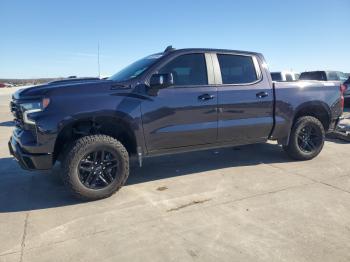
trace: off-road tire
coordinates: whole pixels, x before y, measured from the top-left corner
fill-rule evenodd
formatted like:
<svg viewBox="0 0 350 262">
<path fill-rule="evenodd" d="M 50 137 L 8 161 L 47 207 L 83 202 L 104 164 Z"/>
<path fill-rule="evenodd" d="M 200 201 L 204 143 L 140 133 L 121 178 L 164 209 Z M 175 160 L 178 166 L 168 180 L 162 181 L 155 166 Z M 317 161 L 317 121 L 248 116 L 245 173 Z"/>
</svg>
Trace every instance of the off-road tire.
<svg viewBox="0 0 350 262">
<path fill-rule="evenodd" d="M 117 140 L 111 137 L 104 135 L 92 135 L 83 137 L 73 142 L 72 146 L 69 146 L 63 159 L 62 168 L 63 166 L 63 172 L 61 172 L 62 179 L 65 184 L 76 197 L 82 200 L 87 201 L 102 199 L 110 196 L 119 190 L 125 183 L 129 174 L 129 156 L 127 151 L 123 145 Z M 101 148 L 108 148 L 108 150 L 113 151 L 117 156 L 119 163 L 118 173 L 116 179 L 104 188 L 98 189 L 92 189 L 85 186 L 79 178 L 78 165 L 85 155 L 94 150 L 97 150 Z"/>
<path fill-rule="evenodd" d="M 299 160 L 308 160 L 312 159 L 318 155 L 321 151 L 324 145 L 325 137 L 325 132 L 324 128 L 322 124 L 319 120 L 314 117 L 310 116 L 304 116 L 297 119 L 293 125 L 290 136 L 289 140 L 289 144 L 282 147 L 286 152 L 292 159 Z M 302 150 L 300 146 L 298 141 L 298 137 L 303 129 L 308 126 L 310 126 L 316 130 L 320 136 L 320 140 L 315 149 L 310 152 L 306 152 Z"/>
</svg>

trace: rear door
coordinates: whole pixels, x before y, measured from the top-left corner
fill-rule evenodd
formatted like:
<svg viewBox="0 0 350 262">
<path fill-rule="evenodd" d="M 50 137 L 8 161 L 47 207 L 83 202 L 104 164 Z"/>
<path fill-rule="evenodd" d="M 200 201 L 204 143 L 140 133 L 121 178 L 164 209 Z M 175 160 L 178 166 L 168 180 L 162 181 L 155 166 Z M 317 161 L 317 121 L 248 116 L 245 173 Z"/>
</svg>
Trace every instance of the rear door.
<svg viewBox="0 0 350 262">
<path fill-rule="evenodd" d="M 253 55 L 229 54 L 219 53 L 213 56 L 213 63 L 216 74 L 215 74 L 218 85 L 218 138 L 219 142 L 232 141 L 237 144 L 253 143 L 267 140 L 273 126 L 273 91 L 269 80 L 265 71 L 261 70 L 259 63 L 259 58 Z"/>
<path fill-rule="evenodd" d="M 217 139 L 217 88 L 213 79 L 213 70 L 211 57 L 203 53 L 191 53 L 175 56 L 169 61 L 154 72 L 163 74 L 172 73 L 174 78 L 174 85 L 160 90 L 156 96 L 150 96 L 150 99 L 143 102 L 141 106 L 143 127 L 147 148 L 149 152 L 167 149 L 215 143 Z"/>
</svg>

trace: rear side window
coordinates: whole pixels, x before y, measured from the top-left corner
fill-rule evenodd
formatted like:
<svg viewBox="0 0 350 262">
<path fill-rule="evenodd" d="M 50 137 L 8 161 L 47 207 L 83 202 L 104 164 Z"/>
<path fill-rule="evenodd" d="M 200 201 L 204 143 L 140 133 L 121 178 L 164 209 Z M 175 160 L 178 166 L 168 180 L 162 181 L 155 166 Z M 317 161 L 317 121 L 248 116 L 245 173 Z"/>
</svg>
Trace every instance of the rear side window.
<svg viewBox="0 0 350 262">
<path fill-rule="evenodd" d="M 245 84 L 254 82 L 258 80 L 257 74 L 254 63 L 252 57 L 248 56 L 219 54 L 217 55 L 219 62 L 221 71 L 222 79 L 223 84 Z"/>
<path fill-rule="evenodd" d="M 186 55 L 182 55 L 178 57 L 171 61 L 167 64 L 161 69 L 159 71 L 160 74 L 164 74 L 171 73 L 173 74 L 174 81 L 174 85 L 180 86 L 193 85 L 206 85 L 208 84 L 206 63 L 204 54 L 188 54 Z"/>
</svg>

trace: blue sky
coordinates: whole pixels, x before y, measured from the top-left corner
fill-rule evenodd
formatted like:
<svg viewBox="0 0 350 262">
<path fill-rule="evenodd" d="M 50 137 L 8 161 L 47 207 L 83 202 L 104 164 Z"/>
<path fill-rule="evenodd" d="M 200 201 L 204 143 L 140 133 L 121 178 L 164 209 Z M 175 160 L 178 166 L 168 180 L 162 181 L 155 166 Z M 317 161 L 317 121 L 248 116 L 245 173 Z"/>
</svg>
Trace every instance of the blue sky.
<svg viewBox="0 0 350 262">
<path fill-rule="evenodd" d="M 177 48 L 194 47 L 206 47 L 256 51 L 264 54 L 271 70 L 293 69 L 299 71 L 321 69 L 331 69 L 350 72 L 350 0 L 333 0 L 255 1 L 251 0 L 239 1 L 228 0 L 202 1 L 189 0 L 169 1 L 148 0 L 108 1 L 78 1 L 0 0 L 0 78 L 9 77 L 23 78 L 67 76 L 71 75 L 86 76 L 97 76 L 97 46 L 99 41 L 100 48 L 101 73 L 106 76 L 110 75 L 135 60 L 149 54 L 161 51 L 170 44 Z"/>
</svg>

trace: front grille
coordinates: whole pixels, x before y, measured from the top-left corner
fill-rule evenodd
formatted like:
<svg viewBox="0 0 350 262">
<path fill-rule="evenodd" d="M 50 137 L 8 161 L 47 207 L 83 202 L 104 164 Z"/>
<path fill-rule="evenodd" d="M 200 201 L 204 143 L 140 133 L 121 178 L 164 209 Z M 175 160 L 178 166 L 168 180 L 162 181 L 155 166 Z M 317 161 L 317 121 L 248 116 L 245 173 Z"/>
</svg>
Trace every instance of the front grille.
<svg viewBox="0 0 350 262">
<path fill-rule="evenodd" d="M 23 115 L 19 105 L 16 102 L 12 101 L 10 103 L 10 108 L 12 115 L 13 113 L 15 125 L 18 127 L 23 128 Z"/>
</svg>

